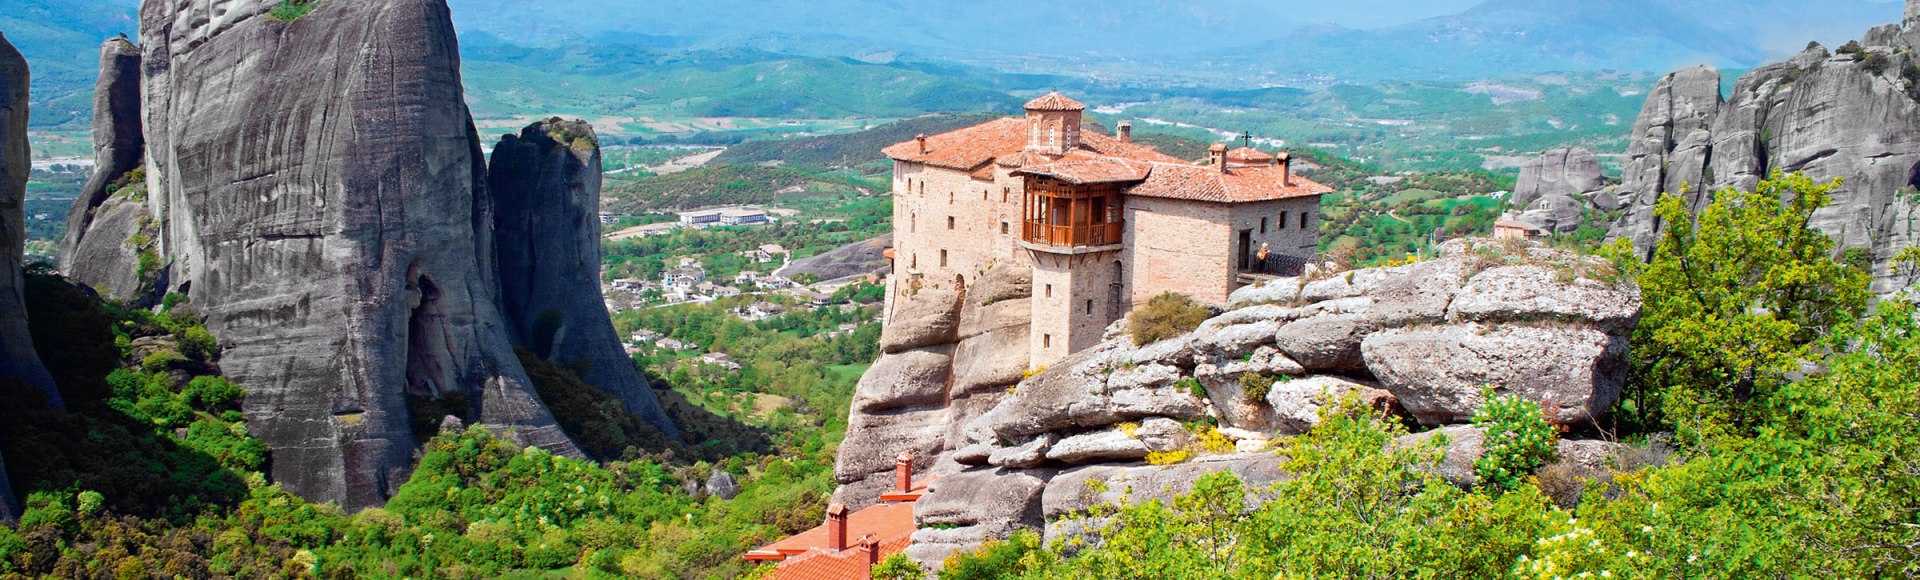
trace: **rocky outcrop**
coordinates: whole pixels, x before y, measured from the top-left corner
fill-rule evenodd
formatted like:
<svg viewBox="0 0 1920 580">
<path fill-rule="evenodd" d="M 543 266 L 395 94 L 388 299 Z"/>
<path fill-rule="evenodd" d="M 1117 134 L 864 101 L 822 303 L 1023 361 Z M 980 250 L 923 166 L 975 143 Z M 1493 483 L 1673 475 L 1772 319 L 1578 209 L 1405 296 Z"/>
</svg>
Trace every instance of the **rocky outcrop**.
<svg viewBox="0 0 1920 580">
<path fill-rule="evenodd" d="M 101 47 L 100 75 L 96 84 L 92 133 L 95 146 L 95 171 L 74 202 L 67 219 L 68 229 L 61 248 L 61 264 L 67 275 L 75 281 L 90 286 L 106 298 L 126 302 L 153 302 L 161 285 L 156 241 L 159 233 L 147 205 L 145 180 L 135 171 L 143 164 L 145 141 L 141 115 L 141 49 L 125 39 L 111 39 Z"/>
<path fill-rule="evenodd" d="M 1577 230 L 1585 223 L 1589 210 L 1610 211 L 1620 208 L 1615 192 L 1607 187 L 1605 177 L 1595 155 L 1589 150 L 1582 148 L 1563 148 L 1553 150 L 1523 164 L 1518 181 L 1509 205 L 1520 212 L 1516 218 L 1550 231 L 1565 232 Z"/>
<path fill-rule="evenodd" d="M 1702 67 L 1671 74 L 1656 86 L 1634 127 L 1621 191 L 1629 211 L 1612 227 L 1611 236 L 1631 240 L 1643 253 L 1652 251 L 1664 226 L 1652 213 L 1655 202 L 1664 194 L 1682 195 L 1695 212 L 1711 202 L 1711 192 L 1723 188 L 1750 188 L 1773 171 L 1803 172 L 1816 180 L 1844 179 L 1829 205 L 1815 213 L 1811 225 L 1833 236 L 1841 249 L 1862 249 L 1871 256 L 1876 277 L 1875 291 L 1884 295 L 1899 291 L 1911 282 L 1890 263 L 1895 252 L 1913 245 L 1920 226 L 1911 189 L 1920 183 L 1920 90 L 1906 70 L 1920 64 L 1912 49 L 1920 44 L 1920 32 L 1887 25 L 1867 32 L 1860 50 L 1834 54 L 1816 45 L 1787 61 L 1760 67 L 1743 76 L 1723 101 L 1719 72 Z"/>
<path fill-rule="evenodd" d="M 555 118 L 530 125 L 518 135 L 505 135 L 494 148 L 486 182 L 495 202 L 494 226 L 503 312 L 511 325 L 516 345 L 564 366 L 584 370 L 582 377 L 588 384 L 619 397 L 628 410 L 675 439 L 679 432 L 662 409 L 647 382 L 624 351 L 607 312 L 600 284 L 601 247 L 598 221 L 602 175 L 598 139 L 589 123 Z"/>
<path fill-rule="evenodd" d="M 30 334 L 24 296 L 23 264 L 25 237 L 24 206 L 27 181 L 31 167 L 31 155 L 28 140 L 30 74 L 27 62 L 4 37 L 0 35 L 0 377 L 11 377 L 40 390 L 55 407 L 63 406 L 59 390 L 37 354 Z"/>
<path fill-rule="evenodd" d="M 1437 428 L 1465 422 L 1482 402 L 1483 388 L 1540 402 L 1562 424 L 1589 424 L 1612 407 L 1625 376 L 1625 341 L 1639 314 L 1638 290 L 1585 274 L 1605 269 L 1598 261 L 1541 248 L 1482 240 L 1457 240 L 1444 246 L 1442 258 L 1411 265 L 1342 273 L 1316 280 L 1286 279 L 1236 292 L 1235 306 L 1183 336 L 1136 347 L 1118 322 L 1101 342 L 1025 379 L 964 392 L 942 380 L 963 378 L 944 364 L 945 343 L 889 353 L 862 382 L 840 461 L 843 500 L 870 497 L 886 486 L 891 454 L 910 446 L 920 458 L 934 453 L 932 475 L 942 476 L 915 508 L 920 526 L 908 555 L 934 567 L 948 555 L 1023 528 L 1040 530 L 1054 543 L 1095 532 L 1099 521 L 1068 517 L 1105 503 L 1173 498 L 1209 472 L 1232 471 L 1258 488 L 1287 479 L 1281 459 L 1267 452 L 1273 440 L 1306 432 L 1320 419 L 1319 411 L 1348 399 Z M 989 272 L 963 293 L 954 333 L 964 354 L 970 337 L 990 336 L 994 316 L 995 276 Z M 894 323 L 921 325 L 895 334 L 914 337 L 938 328 L 945 296 L 925 292 L 896 298 Z M 992 403 L 962 405 L 960 395 L 992 392 Z M 956 353 L 951 369 L 970 368 Z M 939 298 L 932 305 L 911 303 L 919 297 Z"/>
<path fill-rule="evenodd" d="M 10 482 L 5 470 L 4 462 L 0 460 L 0 525 L 12 525 L 17 521 L 22 510 L 11 488 Z"/>
<path fill-rule="evenodd" d="M 248 388 L 245 413 L 255 434 L 274 449 L 271 477 L 302 497 L 358 508 L 382 503 L 406 477 L 417 442 L 409 427 L 410 401 L 465 401 L 461 418 L 565 455 L 580 454 L 539 399 L 514 353 L 509 320 L 500 313 L 493 233 L 495 204 L 487 193 L 481 145 L 464 102 L 454 30 L 444 0 L 324 3 L 291 23 L 271 16 L 272 0 L 195 3 L 149 0 L 141 6 L 143 112 L 148 154 L 148 208 L 159 223 L 158 249 L 168 266 L 168 290 L 186 292 L 222 342 L 224 374 Z"/>
</svg>

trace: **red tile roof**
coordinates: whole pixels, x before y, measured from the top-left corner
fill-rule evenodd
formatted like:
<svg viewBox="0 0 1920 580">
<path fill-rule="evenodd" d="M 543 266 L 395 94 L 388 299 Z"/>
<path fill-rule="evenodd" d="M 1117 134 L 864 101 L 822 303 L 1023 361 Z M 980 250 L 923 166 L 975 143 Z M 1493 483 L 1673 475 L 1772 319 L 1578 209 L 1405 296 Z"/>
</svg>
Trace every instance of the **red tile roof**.
<svg viewBox="0 0 1920 580">
<path fill-rule="evenodd" d="M 909 502 L 876 505 L 860 510 L 848 516 L 847 529 L 847 539 L 850 544 L 864 536 L 871 535 L 876 538 L 885 539 L 911 534 L 916 529 L 913 513 L 914 504 Z M 822 525 L 747 553 L 747 558 L 751 560 L 770 560 L 783 559 L 822 549 L 830 544 L 827 526 Z"/>
<path fill-rule="evenodd" d="M 1153 167 L 1152 163 L 1113 157 L 1096 157 L 1089 159 L 1065 160 L 1054 163 L 1023 168 L 1014 173 L 1022 175 L 1040 175 L 1075 184 L 1127 182 L 1137 182 L 1147 179 Z"/>
<path fill-rule="evenodd" d="M 821 550 L 798 556 L 779 565 L 772 576 L 773 580 L 861 580 L 871 577 L 870 563 L 903 551 L 911 544 L 911 535 L 904 535 L 896 538 L 886 539 L 874 538 L 875 547 L 859 547 L 837 552 Z M 867 552 L 871 549 L 877 549 L 878 555 L 872 555 Z"/>
<path fill-rule="evenodd" d="M 1233 150 L 1227 153 L 1228 160 L 1235 163 L 1256 164 L 1264 164 L 1272 161 L 1276 159 L 1274 155 L 1249 147 L 1244 147 Z"/>
<path fill-rule="evenodd" d="M 1051 92 L 1025 104 L 1023 108 L 1030 111 L 1081 111 L 1086 108 L 1083 104 L 1056 92 Z"/>
<path fill-rule="evenodd" d="M 927 137 L 924 153 L 918 140 L 910 140 L 884 148 L 883 152 L 892 159 L 970 172 L 974 172 L 986 164 L 996 162 L 1003 166 L 1016 167 L 1053 163 L 1063 158 L 1024 151 L 1028 141 L 1028 124 L 1025 118 L 1007 117 L 966 128 Z M 1144 161 L 1179 163 L 1186 161 L 1157 152 L 1150 146 L 1122 141 L 1115 137 L 1092 131 L 1082 131 L 1080 145 L 1068 153 L 1068 157 L 1083 154 L 1118 157 Z"/>
<path fill-rule="evenodd" d="M 1214 166 L 1163 164 L 1157 163 L 1146 180 L 1128 190 L 1128 195 L 1225 203 L 1238 203 L 1266 201 L 1323 195 L 1334 192 L 1333 188 L 1296 175 L 1288 179 L 1286 168 L 1275 165 L 1236 167 L 1231 166 L 1224 172 Z"/>
</svg>

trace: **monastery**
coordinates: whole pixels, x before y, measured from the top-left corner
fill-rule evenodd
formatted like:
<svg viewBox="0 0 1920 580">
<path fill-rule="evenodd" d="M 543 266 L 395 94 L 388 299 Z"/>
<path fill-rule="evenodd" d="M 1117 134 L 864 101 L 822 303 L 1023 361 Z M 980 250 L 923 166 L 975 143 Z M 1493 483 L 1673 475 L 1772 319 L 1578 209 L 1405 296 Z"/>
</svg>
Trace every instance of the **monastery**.
<svg viewBox="0 0 1920 580">
<path fill-rule="evenodd" d="M 1174 291 L 1207 303 L 1224 304 L 1233 290 L 1263 277 L 1295 271 L 1317 253 L 1320 197 L 1333 189 L 1292 173 L 1291 156 L 1215 144 L 1204 161 L 1181 160 L 1132 141 L 1127 122 L 1112 136 L 1083 129 L 1084 104 L 1054 92 L 1025 104 L 1026 114 L 893 145 L 883 150 L 894 162 L 894 270 L 889 295 L 897 294 L 901 284 L 965 284 L 994 264 L 1012 262 L 1033 269 L 1031 364 L 1045 366 L 1098 343 L 1106 327 L 1155 295 Z"/>
</svg>

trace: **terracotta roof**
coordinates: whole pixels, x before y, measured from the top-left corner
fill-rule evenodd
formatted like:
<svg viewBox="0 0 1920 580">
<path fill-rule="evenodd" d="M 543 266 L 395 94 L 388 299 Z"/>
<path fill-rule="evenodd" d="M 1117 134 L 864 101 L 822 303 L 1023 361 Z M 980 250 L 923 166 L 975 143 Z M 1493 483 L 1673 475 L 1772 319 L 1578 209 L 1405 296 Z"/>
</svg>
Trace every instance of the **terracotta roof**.
<svg viewBox="0 0 1920 580">
<path fill-rule="evenodd" d="M 1332 188 L 1297 175 L 1288 180 L 1286 169 L 1278 166 L 1230 167 L 1224 172 L 1213 166 L 1155 163 L 1148 179 L 1128 190 L 1129 195 L 1226 203 L 1256 202 L 1322 195 L 1334 192 Z"/>
<path fill-rule="evenodd" d="M 1086 108 L 1083 104 L 1056 92 L 1051 92 L 1025 104 L 1023 108 L 1030 111 L 1081 111 Z"/>
<path fill-rule="evenodd" d="M 1539 231 L 1544 229 L 1540 227 L 1528 222 L 1515 219 L 1500 219 L 1494 224 L 1496 228 L 1510 228 L 1527 230 L 1532 231 Z"/>
<path fill-rule="evenodd" d="M 862 537 L 870 535 L 882 541 L 902 536 L 910 536 L 916 529 L 912 501 L 877 505 L 849 514 L 846 533 L 850 545 Z M 750 552 L 745 557 L 750 560 L 780 560 L 822 549 L 829 545 L 827 526 L 822 525 Z"/>
<path fill-rule="evenodd" d="M 1096 157 L 1082 160 L 1064 160 L 1059 162 L 1022 168 L 1015 174 L 1044 176 L 1075 184 L 1138 182 L 1147 179 L 1153 167 L 1152 163 L 1115 157 Z"/>
<path fill-rule="evenodd" d="M 772 576 L 773 580 L 836 580 L 865 579 L 871 576 L 870 562 L 884 559 L 890 555 L 902 552 L 911 544 L 911 534 L 889 539 L 874 538 L 875 547 L 858 547 L 838 552 L 822 550 L 798 556 L 779 565 Z M 877 550 L 878 555 L 869 555 L 868 549 Z"/>
<path fill-rule="evenodd" d="M 1007 117 L 974 126 L 927 137 L 924 153 L 917 139 L 901 142 L 882 150 L 891 159 L 977 173 L 983 165 L 995 162 L 1008 167 L 1020 167 L 1053 163 L 1082 155 L 1121 157 L 1140 161 L 1182 163 L 1186 161 L 1159 152 L 1147 145 L 1124 142 L 1115 137 L 1092 131 L 1082 131 L 1080 144 L 1065 157 L 1056 157 L 1025 151 L 1028 140 L 1028 126 L 1025 118 Z"/>
<path fill-rule="evenodd" d="M 1227 153 L 1228 160 L 1235 163 L 1262 164 L 1270 162 L 1276 159 L 1275 156 L 1250 147 L 1242 147 L 1231 151 Z"/>
</svg>

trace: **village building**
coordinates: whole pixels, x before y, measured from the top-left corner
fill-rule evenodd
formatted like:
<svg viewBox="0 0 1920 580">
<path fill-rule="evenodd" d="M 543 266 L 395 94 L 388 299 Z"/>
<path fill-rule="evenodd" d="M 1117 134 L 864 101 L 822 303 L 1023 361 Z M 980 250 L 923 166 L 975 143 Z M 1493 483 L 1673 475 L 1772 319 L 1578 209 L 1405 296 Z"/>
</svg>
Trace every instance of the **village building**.
<svg viewBox="0 0 1920 580">
<path fill-rule="evenodd" d="M 1132 141 L 1128 123 L 1111 136 L 1082 129 L 1084 105 L 1055 92 L 1029 102 L 1024 115 L 892 145 L 883 151 L 894 161 L 894 285 L 920 278 L 924 283 L 965 284 L 996 263 L 1032 268 L 1033 305 L 1030 353 L 1033 365 L 1044 366 L 1097 343 L 1106 327 L 1155 295 L 1174 291 L 1206 303 L 1223 304 L 1234 289 L 1275 276 L 1293 274 L 1317 255 L 1320 197 L 1333 189 L 1293 173 L 1290 155 L 1215 144 L 1204 161 L 1182 160 Z"/>
<path fill-rule="evenodd" d="M 835 580 L 872 577 L 872 569 L 887 557 L 904 551 L 912 542 L 911 536 L 917 529 L 914 516 L 915 503 L 926 495 L 934 478 L 916 479 L 912 469 L 914 457 L 910 450 L 896 455 L 894 487 L 879 495 L 877 504 L 857 511 L 851 510 L 839 503 L 829 504 L 823 525 L 750 551 L 744 555 L 745 560 L 761 563 L 775 563 L 776 567 L 770 576 L 773 580 Z"/>
<path fill-rule="evenodd" d="M 664 273 L 663 280 L 664 285 L 671 288 L 689 289 L 705 281 L 706 273 L 703 269 L 696 267 L 683 267 L 669 270 Z"/>
<path fill-rule="evenodd" d="M 779 259 L 783 259 L 789 254 L 788 250 L 778 244 L 763 244 L 749 254 L 759 263 L 769 263 Z"/>
<path fill-rule="evenodd" d="M 1531 223 L 1514 218 L 1509 215 L 1498 220 L 1494 225 L 1494 239 L 1499 240 L 1514 239 L 1527 240 L 1545 236 L 1546 230 Z"/>
</svg>

